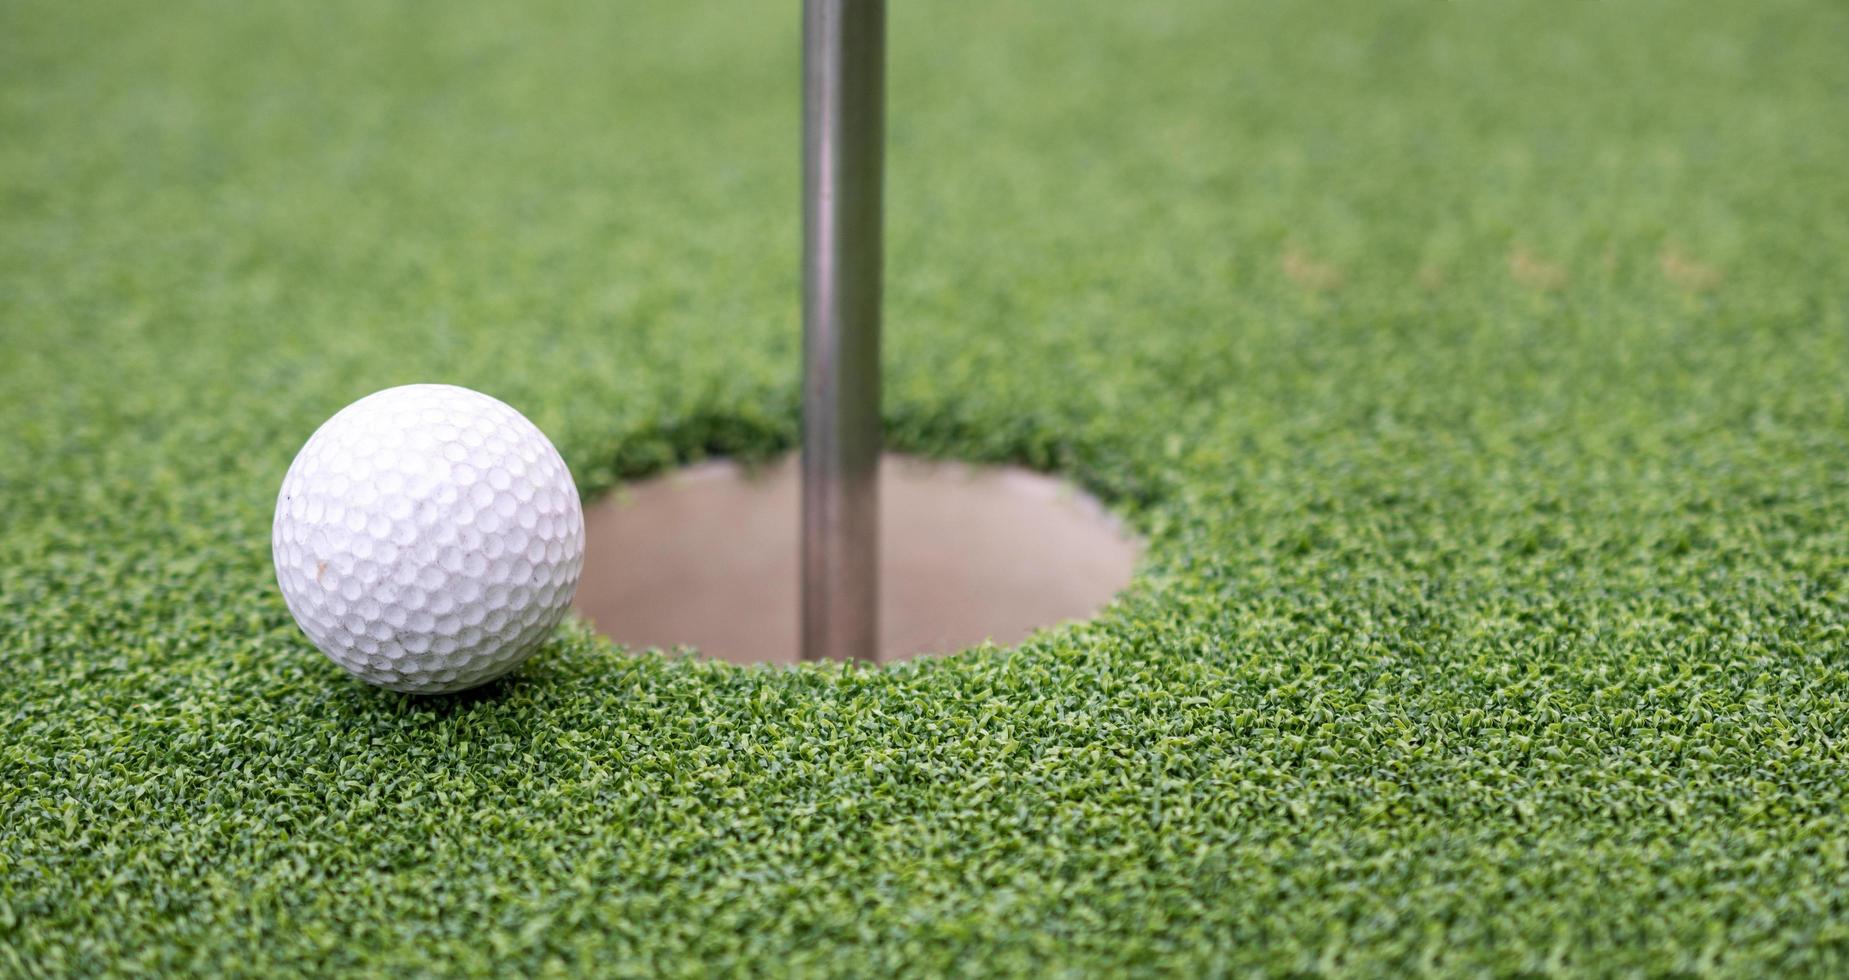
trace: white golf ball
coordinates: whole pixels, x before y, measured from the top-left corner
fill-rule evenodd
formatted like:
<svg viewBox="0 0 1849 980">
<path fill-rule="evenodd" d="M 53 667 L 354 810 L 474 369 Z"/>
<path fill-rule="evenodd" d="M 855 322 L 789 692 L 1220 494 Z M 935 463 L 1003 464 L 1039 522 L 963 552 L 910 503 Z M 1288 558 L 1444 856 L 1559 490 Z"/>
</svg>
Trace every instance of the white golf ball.
<svg viewBox="0 0 1849 980">
<path fill-rule="evenodd" d="M 280 590 L 300 628 L 334 662 L 365 681 L 399 692 L 436 693 L 461 690 L 495 679 L 521 663 L 562 618 L 578 584 L 584 549 L 583 515 L 575 485 L 558 452 L 537 427 L 510 406 L 479 392 L 450 385 L 417 384 L 383 390 L 352 403 L 322 425 L 299 452 L 283 481 L 273 523 L 273 557 Z"/>
</svg>

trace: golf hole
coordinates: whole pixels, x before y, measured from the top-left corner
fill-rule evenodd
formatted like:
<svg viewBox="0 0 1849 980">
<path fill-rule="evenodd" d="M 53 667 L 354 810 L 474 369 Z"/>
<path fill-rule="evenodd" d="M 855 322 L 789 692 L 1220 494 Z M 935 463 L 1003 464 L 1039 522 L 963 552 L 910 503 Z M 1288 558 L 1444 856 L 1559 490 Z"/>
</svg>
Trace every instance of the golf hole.
<svg viewBox="0 0 1849 980">
<path fill-rule="evenodd" d="M 978 467 L 888 455 L 881 465 L 880 662 L 963 649 L 987 641 L 1011 646 L 1041 627 L 1091 617 L 1128 583 L 1142 547 L 1099 502 L 1057 478 L 1016 467 Z M 799 645 L 798 576 L 799 472 L 794 458 L 752 469 L 727 460 L 708 462 L 629 485 L 586 508 L 586 559 L 574 606 L 599 632 L 632 649 L 692 647 L 704 655 L 740 663 L 796 663 Z"/>
</svg>

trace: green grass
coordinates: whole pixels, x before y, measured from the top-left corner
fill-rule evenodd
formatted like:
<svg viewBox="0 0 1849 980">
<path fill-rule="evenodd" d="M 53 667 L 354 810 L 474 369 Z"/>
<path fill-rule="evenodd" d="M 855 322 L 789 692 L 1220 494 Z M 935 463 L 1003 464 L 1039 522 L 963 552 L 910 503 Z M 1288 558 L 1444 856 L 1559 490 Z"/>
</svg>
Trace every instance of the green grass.
<svg viewBox="0 0 1849 980">
<path fill-rule="evenodd" d="M 328 413 L 374 388 L 427 379 L 477 386 L 525 410 L 557 441 L 586 493 L 706 454 L 766 456 L 792 447 L 797 422 L 797 26 L 793 4 L 10 3 L 0 18 L 0 974 L 371 972 L 940 972 L 1837 974 L 1849 970 L 1849 10 L 1837 3 L 894 3 L 886 426 L 902 451 L 1052 468 L 1097 491 L 1150 539 L 1148 560 L 1125 595 L 1093 623 L 896 669 L 742 669 L 659 652 L 630 655 L 571 625 L 508 681 L 479 694 L 423 700 L 364 688 L 307 645 L 274 589 L 267 540 L 273 497 L 293 452 Z"/>
</svg>

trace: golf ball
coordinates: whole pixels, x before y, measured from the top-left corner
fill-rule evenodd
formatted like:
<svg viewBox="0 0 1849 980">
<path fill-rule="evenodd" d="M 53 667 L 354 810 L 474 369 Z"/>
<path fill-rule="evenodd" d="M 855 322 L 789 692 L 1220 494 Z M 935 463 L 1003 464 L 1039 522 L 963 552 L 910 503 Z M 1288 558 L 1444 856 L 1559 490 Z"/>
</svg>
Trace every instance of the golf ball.
<svg viewBox="0 0 1849 980">
<path fill-rule="evenodd" d="M 561 619 L 576 589 L 584 556 L 583 517 L 575 485 L 559 454 L 539 429 L 513 408 L 485 394 L 454 385 L 420 384 L 387 389 L 360 399 L 331 417 L 309 439 L 287 471 L 276 505 L 271 547 L 280 590 L 300 628 L 329 658 L 359 678 L 390 690 L 417 693 L 452 692 L 493 680 L 521 663 Z"/>
</svg>

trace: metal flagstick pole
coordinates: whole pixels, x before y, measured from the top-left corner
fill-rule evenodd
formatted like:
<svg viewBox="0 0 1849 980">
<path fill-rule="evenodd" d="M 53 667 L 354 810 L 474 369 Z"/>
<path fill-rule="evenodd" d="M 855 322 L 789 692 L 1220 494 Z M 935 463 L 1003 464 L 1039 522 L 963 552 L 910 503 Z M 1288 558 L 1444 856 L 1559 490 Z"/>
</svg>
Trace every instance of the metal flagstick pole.
<svg viewBox="0 0 1849 980">
<path fill-rule="evenodd" d="M 802 655 L 805 660 L 878 658 L 878 468 L 880 452 L 880 339 L 885 17 L 885 0 L 804 0 L 803 206 L 804 407 L 802 461 Z"/>
</svg>

